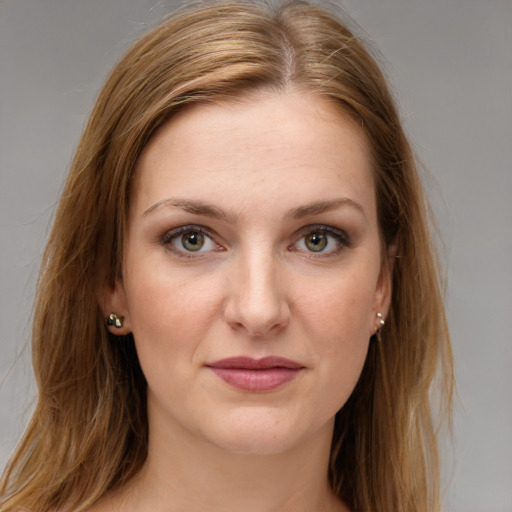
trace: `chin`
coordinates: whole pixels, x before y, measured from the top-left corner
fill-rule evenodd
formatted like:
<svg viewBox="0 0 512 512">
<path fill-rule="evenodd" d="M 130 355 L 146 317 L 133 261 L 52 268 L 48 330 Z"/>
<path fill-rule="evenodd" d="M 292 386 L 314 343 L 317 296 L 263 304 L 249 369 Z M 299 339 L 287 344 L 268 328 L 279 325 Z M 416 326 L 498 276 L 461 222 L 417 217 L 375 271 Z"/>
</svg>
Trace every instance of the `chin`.
<svg viewBox="0 0 512 512">
<path fill-rule="evenodd" d="M 258 411 L 257 414 L 246 414 L 222 423 L 217 429 L 210 428 L 205 437 L 220 449 L 230 453 L 242 455 L 259 455 L 264 456 L 281 454 L 293 449 L 307 442 L 314 432 L 325 429 L 330 440 L 335 419 L 324 425 L 309 425 L 309 428 L 305 428 L 307 422 L 301 421 L 290 421 L 291 417 L 277 417 L 271 412 Z"/>
<path fill-rule="evenodd" d="M 258 431 L 247 432 L 230 433 L 229 438 L 221 437 L 212 440 L 217 447 L 223 451 L 233 454 L 240 455 L 264 456 L 279 455 L 291 449 L 299 442 L 289 435 L 283 436 L 276 432 L 263 433 Z"/>
</svg>

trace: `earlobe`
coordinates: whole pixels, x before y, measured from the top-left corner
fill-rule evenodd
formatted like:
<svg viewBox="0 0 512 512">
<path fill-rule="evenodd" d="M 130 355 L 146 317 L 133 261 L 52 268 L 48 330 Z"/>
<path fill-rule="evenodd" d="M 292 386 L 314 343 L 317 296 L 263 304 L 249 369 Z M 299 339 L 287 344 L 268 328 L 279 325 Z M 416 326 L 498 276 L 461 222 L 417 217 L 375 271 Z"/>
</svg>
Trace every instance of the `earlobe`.
<svg viewBox="0 0 512 512">
<path fill-rule="evenodd" d="M 391 300 L 392 287 L 391 280 L 391 271 L 392 267 L 386 263 L 385 263 L 382 268 L 380 273 L 376 291 L 374 307 L 372 313 L 370 329 L 370 334 L 373 335 L 377 333 L 384 325 L 388 313 Z"/>
<path fill-rule="evenodd" d="M 397 243 L 394 242 L 388 245 L 386 252 L 387 258 L 383 261 L 377 284 L 374 307 L 371 322 L 370 331 L 371 335 L 376 334 L 384 325 L 390 308 L 392 293 L 392 286 L 394 265 L 397 257 Z"/>
<path fill-rule="evenodd" d="M 106 328 L 114 335 L 125 335 L 131 332 L 130 318 L 129 317 L 123 285 L 121 279 L 119 278 L 114 280 L 107 280 L 100 291 L 99 302 L 105 321 Z"/>
</svg>

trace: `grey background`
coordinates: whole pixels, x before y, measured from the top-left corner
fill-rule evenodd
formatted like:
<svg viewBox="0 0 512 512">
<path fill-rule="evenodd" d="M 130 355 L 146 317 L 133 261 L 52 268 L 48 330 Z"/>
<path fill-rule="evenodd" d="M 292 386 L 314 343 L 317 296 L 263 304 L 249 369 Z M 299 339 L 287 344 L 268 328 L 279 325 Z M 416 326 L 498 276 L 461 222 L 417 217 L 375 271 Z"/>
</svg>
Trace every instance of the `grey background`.
<svg viewBox="0 0 512 512">
<path fill-rule="evenodd" d="M 365 30 L 365 37 L 383 53 L 385 67 L 395 89 L 406 125 L 419 155 L 431 174 L 426 179 L 446 245 L 442 253 L 449 275 L 447 303 L 456 361 L 456 372 L 460 398 L 455 407 L 454 444 L 445 448 L 446 509 L 458 512 L 512 512 L 512 270 L 512 3 L 508 0 L 346 0 L 347 10 Z M 33 291 L 39 260 L 61 184 L 93 100 L 108 71 L 128 45 L 171 8 L 172 3 L 147 0 L 0 0 L 0 467 L 5 463 L 28 417 L 34 390 L 27 346 Z"/>
</svg>

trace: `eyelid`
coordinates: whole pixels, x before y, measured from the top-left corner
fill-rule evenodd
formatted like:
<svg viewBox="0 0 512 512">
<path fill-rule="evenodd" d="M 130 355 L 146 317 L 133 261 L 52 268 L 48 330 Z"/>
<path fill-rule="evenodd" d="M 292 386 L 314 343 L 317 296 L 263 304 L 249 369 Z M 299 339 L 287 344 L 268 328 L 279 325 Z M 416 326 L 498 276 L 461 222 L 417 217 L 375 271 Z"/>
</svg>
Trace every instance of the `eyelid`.
<svg viewBox="0 0 512 512">
<path fill-rule="evenodd" d="M 297 233 L 297 237 L 299 238 L 307 234 L 317 231 L 321 232 L 325 232 L 328 234 L 332 234 L 339 237 L 343 242 L 347 244 L 351 244 L 351 238 L 345 230 L 328 225 L 322 224 L 313 224 L 302 227 Z"/>
<path fill-rule="evenodd" d="M 310 257 L 318 258 L 331 256 L 335 255 L 343 249 L 354 245 L 350 236 L 345 230 L 331 226 L 322 224 L 315 224 L 305 226 L 298 230 L 293 237 L 295 240 L 292 244 L 288 246 L 288 250 L 305 253 Z M 216 240 L 217 236 L 215 232 L 204 226 L 192 224 L 188 224 L 165 231 L 163 235 L 159 238 L 159 242 L 169 250 L 181 257 L 186 258 L 203 257 L 212 252 L 221 251 L 226 249 Z M 182 234 L 190 231 L 196 231 L 207 237 L 217 246 L 215 250 L 193 252 L 177 249 L 171 242 Z M 307 235 L 316 232 L 321 232 L 336 239 L 339 245 L 334 249 L 324 252 L 320 252 L 316 253 L 295 248 L 299 241 Z"/>
<path fill-rule="evenodd" d="M 321 252 L 315 253 L 311 251 L 300 251 L 308 254 L 308 257 L 326 257 L 337 253 L 342 249 L 353 245 L 352 239 L 346 231 L 329 225 L 315 224 L 317 225 L 310 225 L 302 227 L 297 233 L 295 242 L 289 247 L 293 249 L 302 238 L 309 234 L 316 232 L 322 232 L 329 236 L 330 235 L 337 239 L 339 246 L 332 250 L 325 252 Z"/>
<path fill-rule="evenodd" d="M 192 258 L 202 256 L 202 257 L 211 252 L 218 250 L 225 250 L 216 240 L 212 230 L 204 226 L 190 224 L 167 230 L 159 239 L 160 243 L 169 250 L 181 257 L 188 258 Z M 211 240 L 217 247 L 216 249 L 208 251 L 197 251 L 197 252 L 181 250 L 175 247 L 171 242 L 182 234 L 191 231 L 196 231 L 200 233 Z"/>
<path fill-rule="evenodd" d="M 209 238 L 213 238 L 209 229 L 203 226 L 195 225 L 191 224 L 189 225 L 185 225 L 170 229 L 165 231 L 163 235 L 160 237 L 160 241 L 164 244 L 169 243 L 172 239 L 177 237 L 179 235 L 189 231 L 196 231 L 201 233 L 209 237 Z"/>
</svg>

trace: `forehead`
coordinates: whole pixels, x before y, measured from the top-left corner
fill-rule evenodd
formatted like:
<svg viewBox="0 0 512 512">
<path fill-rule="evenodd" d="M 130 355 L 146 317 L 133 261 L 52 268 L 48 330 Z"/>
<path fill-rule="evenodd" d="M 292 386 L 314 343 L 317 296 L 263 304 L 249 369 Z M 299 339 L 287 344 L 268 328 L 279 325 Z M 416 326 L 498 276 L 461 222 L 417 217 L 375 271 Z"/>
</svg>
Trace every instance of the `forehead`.
<svg viewBox="0 0 512 512">
<path fill-rule="evenodd" d="M 365 135 L 357 124 L 337 106 L 319 97 L 299 91 L 259 93 L 239 101 L 199 104 L 188 107 L 168 121 L 152 138 L 141 155 L 136 167 L 132 209 L 139 210 L 148 207 L 167 196 L 194 196 L 194 199 L 232 203 L 233 207 L 247 208 L 252 204 L 263 210 L 265 205 L 277 200 L 283 206 L 295 207 L 297 203 L 343 195 L 363 203 L 368 210 L 375 211 L 374 187 L 370 153 Z"/>
</svg>

